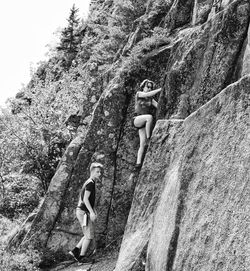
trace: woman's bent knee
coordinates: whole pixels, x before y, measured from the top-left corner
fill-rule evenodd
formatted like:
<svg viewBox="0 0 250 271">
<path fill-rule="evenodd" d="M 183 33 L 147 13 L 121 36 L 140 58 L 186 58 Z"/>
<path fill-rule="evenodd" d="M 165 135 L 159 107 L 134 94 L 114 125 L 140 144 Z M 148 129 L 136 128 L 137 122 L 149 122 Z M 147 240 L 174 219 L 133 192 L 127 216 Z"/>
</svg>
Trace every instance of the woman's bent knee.
<svg viewBox="0 0 250 271">
<path fill-rule="evenodd" d="M 147 118 L 146 118 L 148 122 L 152 122 L 153 120 L 153 116 L 151 115 L 147 115 Z"/>
</svg>

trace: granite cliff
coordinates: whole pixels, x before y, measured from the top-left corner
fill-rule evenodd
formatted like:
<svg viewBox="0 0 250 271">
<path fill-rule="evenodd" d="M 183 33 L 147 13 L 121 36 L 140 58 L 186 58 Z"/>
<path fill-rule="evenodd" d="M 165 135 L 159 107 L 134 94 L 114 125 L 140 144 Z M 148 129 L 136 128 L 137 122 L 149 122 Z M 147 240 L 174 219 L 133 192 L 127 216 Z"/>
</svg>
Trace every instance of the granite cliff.
<svg viewBox="0 0 250 271">
<path fill-rule="evenodd" d="M 239 81 L 229 86 L 203 106 L 189 116 L 184 120 L 158 120 L 145 161 L 138 180 L 121 248 L 116 270 L 139 270 L 140 262 L 146 259 L 146 270 L 247 270 L 249 265 L 249 170 L 248 166 L 249 160 L 249 114 L 250 76 L 246 76 Z"/>
<path fill-rule="evenodd" d="M 74 212 L 81 183 L 88 177 L 88 167 L 92 161 L 100 161 L 106 166 L 105 175 L 101 183 L 97 184 L 98 193 L 97 202 L 99 217 L 97 230 L 99 247 L 104 246 L 107 241 L 114 240 L 123 235 L 116 271 L 139 270 L 246 270 L 249 265 L 249 191 L 250 129 L 249 123 L 250 73 L 250 36 L 249 32 L 250 12 L 250 4 L 248 0 L 196 0 L 184 1 L 180 0 L 156 1 L 129 1 L 134 8 L 141 8 L 141 14 L 134 23 L 130 34 L 124 47 L 119 49 L 111 74 L 105 78 L 105 87 L 94 107 L 91 120 L 86 132 L 76 137 L 69 145 L 52 180 L 44 201 L 33 221 L 22 236 L 17 234 L 11 241 L 15 244 L 32 244 L 38 248 L 46 248 L 64 253 L 76 243 L 80 230 Z M 148 77 L 162 87 L 157 115 L 157 121 L 141 172 L 138 174 L 133 171 L 138 145 L 137 131 L 131 126 L 130 121 L 133 111 L 133 98 L 140 82 Z M 109 10 L 114 17 L 120 11 L 114 0 L 92 2 L 93 16 Z M 142 35 L 157 27 L 161 37 L 153 42 Z M 137 58 L 130 57 L 136 51 L 141 51 Z M 141 265 L 145 259 L 146 266 Z"/>
</svg>

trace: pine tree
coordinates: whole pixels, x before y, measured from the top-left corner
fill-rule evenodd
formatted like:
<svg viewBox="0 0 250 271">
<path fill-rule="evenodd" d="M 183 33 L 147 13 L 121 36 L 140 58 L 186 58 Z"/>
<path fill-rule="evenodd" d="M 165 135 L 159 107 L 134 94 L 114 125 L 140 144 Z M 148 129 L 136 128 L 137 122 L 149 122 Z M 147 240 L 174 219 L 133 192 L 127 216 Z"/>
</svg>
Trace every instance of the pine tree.
<svg viewBox="0 0 250 271">
<path fill-rule="evenodd" d="M 68 26 L 64 28 L 64 29 L 61 34 L 61 37 L 60 44 L 57 48 L 58 51 L 62 51 L 64 54 L 70 58 L 76 54 L 80 40 L 79 23 L 78 13 L 79 9 L 76 8 L 74 4 L 70 11 L 70 15 L 68 19 L 67 18 L 68 24 Z"/>
</svg>

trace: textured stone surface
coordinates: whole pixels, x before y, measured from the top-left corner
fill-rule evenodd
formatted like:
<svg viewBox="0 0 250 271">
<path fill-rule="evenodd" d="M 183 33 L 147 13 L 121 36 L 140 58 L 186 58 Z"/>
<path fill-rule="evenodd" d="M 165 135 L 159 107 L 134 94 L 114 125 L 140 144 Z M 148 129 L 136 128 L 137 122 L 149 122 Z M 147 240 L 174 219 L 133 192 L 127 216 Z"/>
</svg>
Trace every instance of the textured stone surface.
<svg viewBox="0 0 250 271">
<path fill-rule="evenodd" d="M 180 96 L 185 93 L 188 97 L 189 114 L 196 110 L 202 105 L 207 102 L 229 84 L 238 79 L 233 77 L 236 63 L 247 34 L 249 19 L 249 1 L 235 1 L 229 5 L 222 11 L 205 23 L 197 27 L 184 30 L 184 37 L 173 47 L 170 58 L 166 66 L 170 67 L 164 82 L 164 91 L 161 95 L 160 102 L 159 118 L 166 118 L 175 117 L 182 118 L 187 116 L 178 116 L 178 109 L 181 105 Z M 181 38 L 181 32 L 179 34 Z"/>
<path fill-rule="evenodd" d="M 172 4 L 170 9 L 165 18 L 165 22 L 164 22 L 167 27 L 171 31 L 175 29 L 183 26 L 191 22 L 192 18 L 192 13 L 193 9 L 194 1 L 190 0 L 178 0 L 176 1 L 172 1 Z"/>
<path fill-rule="evenodd" d="M 75 161 L 82 143 L 82 138 L 78 137 L 71 142 L 64 155 L 58 167 L 58 169 L 52 180 L 50 185 L 49 190 L 43 203 L 40 209 L 31 226 L 31 228 L 24 238 L 23 243 L 32 242 L 39 248 L 47 246 L 48 239 L 54 227 L 63 203 L 64 202 L 64 198 L 67 193 L 67 189 L 71 171 L 74 166 Z"/>
<path fill-rule="evenodd" d="M 249 250 L 249 237 L 250 187 L 249 183 L 250 173 L 249 167 L 250 157 L 250 108 L 249 104 L 250 92 L 250 75 L 236 83 L 229 86 L 214 98 L 183 121 L 162 121 L 158 121 L 144 165 L 140 174 L 122 244 L 117 265 L 115 271 L 121 271 L 132 270 L 133 265 L 148 242 L 146 270 L 247 270 L 250 261 Z"/>
<path fill-rule="evenodd" d="M 169 44 L 154 49 L 146 55 L 140 56 L 143 68 L 131 71 L 125 77 L 122 69 L 117 68 L 116 77 L 109 82 L 105 82 L 105 88 L 100 98 L 98 93 L 96 99 L 91 100 L 96 103 L 88 129 L 84 135 L 79 136 L 69 146 L 48 191 L 44 203 L 24 240 L 36 243 L 41 247 L 51 248 L 55 251 L 61 250 L 65 252 L 74 245 L 79 238 L 81 231 L 75 216 L 75 209 L 80 188 L 89 175 L 88 169 L 91 162 L 97 160 L 105 164 L 105 175 L 102 181 L 97 184 L 97 208 L 99 215 L 97 231 L 100 245 L 104 245 L 106 241 L 115 239 L 123 234 L 133 196 L 134 188 L 137 182 L 138 175 L 132 172 L 139 141 L 136 129 L 131 127 L 131 118 L 133 114 L 133 95 L 137 89 L 140 81 L 148 77 L 156 82 L 159 87 L 164 87 L 159 102 L 160 103 L 159 118 L 184 118 L 206 103 L 232 82 L 237 81 L 241 74 L 236 71 L 241 71 L 243 63 L 247 64 L 247 60 L 238 62 L 238 55 L 246 55 L 243 44 L 247 37 L 247 31 L 249 23 L 249 0 L 237 0 L 224 3 L 222 11 L 213 15 L 209 20 L 202 12 L 210 13 L 211 1 L 199 1 L 198 17 L 203 19 L 191 28 L 192 14 L 194 8 L 193 1 L 168 1 L 161 13 L 160 0 L 149 6 L 144 18 L 150 17 L 150 26 L 154 27 L 158 25 L 172 31 L 169 35 Z M 152 158 L 153 163 L 145 162 L 147 166 L 142 170 L 133 201 L 134 205 L 138 203 L 138 210 L 132 209 L 126 230 L 127 234 L 131 234 L 131 240 L 125 236 L 118 266 L 123 262 L 126 254 L 128 262 L 127 267 L 132 266 L 135 260 L 134 253 L 138 256 L 142 255 L 140 248 L 146 248 L 149 240 L 149 230 L 152 226 L 153 220 L 152 214 L 156 207 L 160 191 L 165 189 L 163 185 L 168 164 L 172 161 L 172 171 L 168 173 L 176 178 L 179 157 L 175 157 L 172 151 L 181 138 L 179 130 L 183 130 L 182 120 L 168 122 L 168 128 L 159 124 L 157 130 L 162 129 L 162 134 L 158 134 L 159 139 L 153 137 L 147 156 Z M 98 12 L 103 4 L 107 8 L 112 1 L 98 1 L 99 8 L 93 16 L 98 18 Z M 143 207 L 138 201 L 147 188 L 148 181 L 151 189 L 143 201 Z M 136 231 L 137 236 L 144 236 L 137 240 L 132 234 L 136 229 L 141 224 L 140 232 Z M 176 191 L 181 188 L 173 182 L 172 190 Z M 167 214 L 171 216 L 174 212 L 174 208 L 178 208 L 173 198 L 173 213 Z M 161 14 L 161 20 L 157 20 L 155 14 Z M 177 13 L 183 14 L 187 12 L 184 17 L 179 16 L 175 17 Z M 207 5 L 206 10 L 202 10 L 202 4 Z M 151 176 L 155 177 L 155 183 L 151 182 Z M 151 194 L 155 195 L 151 201 Z M 174 231 L 175 224 L 171 224 Z M 146 210 L 142 209 L 147 206 Z"/>
<path fill-rule="evenodd" d="M 123 121 L 123 112 L 127 107 L 125 92 L 123 93 L 121 89 L 122 83 L 118 84 L 114 82 L 109 87 L 108 91 L 103 94 L 98 103 L 95 109 L 91 123 L 85 137 L 80 146 L 72 168 L 70 174 L 69 180 L 66 187 L 61 189 L 66 190 L 54 223 L 52 231 L 49 234 L 49 238 L 46 246 L 55 250 L 61 250 L 66 251 L 75 244 L 79 237 L 81 231 L 75 216 L 75 210 L 77 203 L 80 189 L 85 180 L 89 177 L 89 165 L 92 161 L 97 160 L 104 163 L 105 169 L 105 175 L 101 183 L 97 183 L 97 211 L 99 215 L 98 220 L 97 232 L 99 245 L 103 245 L 106 240 L 109 212 L 113 194 L 115 173 L 116 164 L 115 160 L 115 156 L 120 136 L 120 131 Z M 65 235 L 65 229 L 69 233 Z M 57 184 L 61 186 L 61 181 Z"/>
<path fill-rule="evenodd" d="M 146 156 L 144 165 L 140 173 L 140 175 L 134 194 L 132 208 L 127 223 L 124 237 L 118 261 L 117 270 L 130 270 L 137 259 L 140 256 L 142 248 L 144 248 L 148 242 L 153 221 L 153 215 L 160 192 L 163 188 L 163 182 L 167 167 L 166 167 L 174 158 L 171 153 L 170 150 L 174 149 L 177 141 L 175 136 L 176 132 L 171 133 L 168 131 L 175 131 L 181 128 L 182 121 L 176 120 L 171 122 L 167 122 L 168 128 L 157 126 L 155 130 Z"/>
<path fill-rule="evenodd" d="M 250 28 L 248 25 L 248 35 L 245 41 L 245 49 L 243 59 L 242 70 L 242 74 L 240 75 L 244 76 L 248 74 L 250 74 Z"/>
</svg>

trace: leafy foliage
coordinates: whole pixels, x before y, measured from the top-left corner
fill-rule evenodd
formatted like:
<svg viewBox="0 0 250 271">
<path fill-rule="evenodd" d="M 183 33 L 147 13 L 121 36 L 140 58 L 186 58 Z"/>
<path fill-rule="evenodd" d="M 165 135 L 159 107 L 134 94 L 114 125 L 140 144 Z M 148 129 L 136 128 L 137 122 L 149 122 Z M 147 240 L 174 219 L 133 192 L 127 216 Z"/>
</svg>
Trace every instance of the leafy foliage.
<svg viewBox="0 0 250 271">
<path fill-rule="evenodd" d="M 25 99 L 13 100 L 11 105 L 13 114 L 7 111 L 4 112 L 0 120 L 3 127 L 1 134 L 2 144 L 4 146 L 3 150 L 14 149 L 16 153 L 5 151 L 5 155 L 1 155 L 5 162 L 2 165 L 3 174 L 13 170 L 17 171 L 22 169 L 27 173 L 32 173 L 38 177 L 42 182 L 44 191 L 46 191 L 51 178 L 55 171 L 60 158 L 68 142 L 69 136 L 66 129 L 63 125 L 68 110 L 64 110 L 64 106 L 57 102 L 55 89 L 52 86 L 47 88 L 41 84 L 37 83 L 36 87 L 31 90 L 25 89 L 25 97 L 32 101 L 30 105 Z M 11 165 L 7 163 L 11 160 Z"/>
<path fill-rule="evenodd" d="M 14 251 L 6 251 L 6 246 L 8 239 L 9 235 L 11 235 L 14 230 L 20 225 L 20 220 L 10 220 L 0 215 L 0 265 L 2 271 L 32 271 L 41 270 L 38 268 L 40 260 L 40 254 L 32 248 L 30 248 L 23 250 L 18 249 Z"/>
<path fill-rule="evenodd" d="M 128 33 L 130 33 L 133 28 L 134 22 L 145 13 L 146 9 L 146 5 L 145 1 L 141 0 L 120 0 L 116 1 L 116 11 L 117 21 L 118 21 L 122 23 L 121 27 Z"/>
<path fill-rule="evenodd" d="M 21 215 L 27 215 L 31 212 L 38 206 L 41 194 L 39 191 L 41 191 L 39 179 L 30 176 L 24 175 L 15 175 L 11 175 L 5 178 L 4 187 L 5 185 L 5 190 L 1 197 L 2 197 L 0 204 L 0 213 L 6 217 L 11 218 L 18 217 Z"/>
<path fill-rule="evenodd" d="M 40 260 L 40 256 L 38 252 L 37 252 L 32 249 L 30 249 L 23 251 L 19 250 L 14 253 L 12 252 L 8 252 L 4 251 L 4 250 L 0 251 L 0 256 L 1 254 L 0 260 L 1 270 L 4 271 L 36 271 L 40 270 L 39 265 Z"/>
</svg>

